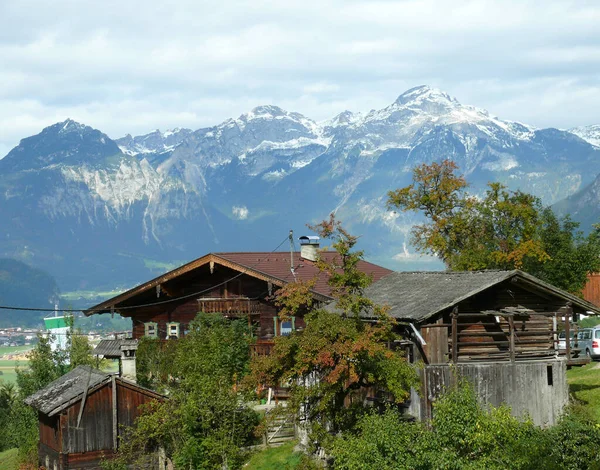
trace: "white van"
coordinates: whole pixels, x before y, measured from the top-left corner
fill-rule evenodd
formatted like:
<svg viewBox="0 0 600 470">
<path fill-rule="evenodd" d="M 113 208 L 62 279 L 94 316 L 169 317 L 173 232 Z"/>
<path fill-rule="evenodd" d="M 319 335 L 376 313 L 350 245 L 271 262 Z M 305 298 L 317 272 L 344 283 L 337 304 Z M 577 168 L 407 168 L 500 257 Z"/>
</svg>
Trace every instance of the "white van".
<svg viewBox="0 0 600 470">
<path fill-rule="evenodd" d="M 600 325 L 594 327 L 590 329 L 591 331 L 591 344 L 590 357 L 593 359 L 600 359 Z"/>
</svg>

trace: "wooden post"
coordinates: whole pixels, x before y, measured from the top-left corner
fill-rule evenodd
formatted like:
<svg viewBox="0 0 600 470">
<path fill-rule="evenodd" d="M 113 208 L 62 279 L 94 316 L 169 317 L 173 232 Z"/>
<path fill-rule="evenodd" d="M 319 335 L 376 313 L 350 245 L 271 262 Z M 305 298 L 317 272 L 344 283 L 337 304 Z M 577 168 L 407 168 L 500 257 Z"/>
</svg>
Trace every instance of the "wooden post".
<svg viewBox="0 0 600 470">
<path fill-rule="evenodd" d="M 553 341 L 553 347 L 555 352 L 555 356 L 558 356 L 559 352 L 558 345 L 558 330 L 557 332 L 558 325 L 557 318 L 556 314 L 552 317 L 553 323 L 553 331 L 552 335 Z"/>
<path fill-rule="evenodd" d="M 571 355 L 570 334 L 570 319 L 572 310 L 570 301 L 566 306 L 565 311 L 565 336 L 566 354 L 568 363 L 571 359 Z"/>
<path fill-rule="evenodd" d="M 117 387 L 116 382 L 115 375 L 111 375 L 112 399 L 112 422 L 113 444 L 113 449 L 116 453 L 118 449 L 118 416 L 117 409 L 118 411 L 117 404 Z"/>
<path fill-rule="evenodd" d="M 509 331 L 509 345 L 510 361 L 513 362 L 515 361 L 515 336 L 514 319 L 513 315 L 508 315 Z"/>
<path fill-rule="evenodd" d="M 457 364 L 458 360 L 458 308 L 454 307 L 451 314 L 452 318 L 452 332 L 451 330 L 452 338 L 452 362 Z"/>
</svg>

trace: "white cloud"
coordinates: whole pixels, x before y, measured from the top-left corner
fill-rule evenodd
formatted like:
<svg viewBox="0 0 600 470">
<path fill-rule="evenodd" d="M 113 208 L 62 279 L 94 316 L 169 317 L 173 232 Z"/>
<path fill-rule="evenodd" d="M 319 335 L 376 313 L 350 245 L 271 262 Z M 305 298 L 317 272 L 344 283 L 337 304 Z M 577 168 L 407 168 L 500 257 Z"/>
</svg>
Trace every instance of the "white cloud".
<svg viewBox="0 0 600 470">
<path fill-rule="evenodd" d="M 181 126 L 196 128 L 212 125 L 260 104 L 273 103 L 322 121 L 343 110 L 364 111 L 385 106 L 407 88 L 425 83 L 444 89 L 463 102 L 487 108 L 494 115 L 539 126 L 569 127 L 598 122 L 597 110 L 600 105 L 600 37 L 597 33 L 600 10 L 598 2 L 457 0 L 343 1 L 274 2 L 267 0 L 225 2 L 182 0 L 176 4 L 107 0 L 100 2 L 69 0 L 0 3 L 0 152 L 17 144 L 19 140 L 67 116 L 103 130 L 113 137 Z"/>
<path fill-rule="evenodd" d="M 414 262 L 416 261 L 424 263 L 439 263 L 439 259 L 433 256 L 423 255 L 416 252 L 411 253 L 408 249 L 405 241 L 403 244 L 403 251 L 397 254 L 392 257 L 395 261 L 400 262 Z"/>
<path fill-rule="evenodd" d="M 244 220 L 248 218 L 249 212 L 249 211 L 246 206 L 233 206 L 232 208 L 232 212 L 235 218 L 239 219 L 240 220 Z"/>
</svg>

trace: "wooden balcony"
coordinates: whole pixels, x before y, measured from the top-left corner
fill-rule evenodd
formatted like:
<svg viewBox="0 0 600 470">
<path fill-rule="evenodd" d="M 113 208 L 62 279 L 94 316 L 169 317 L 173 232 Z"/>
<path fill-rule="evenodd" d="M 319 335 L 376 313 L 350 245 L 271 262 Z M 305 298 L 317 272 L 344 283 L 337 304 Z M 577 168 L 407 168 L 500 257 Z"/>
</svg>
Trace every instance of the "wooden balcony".
<svg viewBox="0 0 600 470">
<path fill-rule="evenodd" d="M 250 345 L 250 351 L 252 356 L 267 356 L 271 354 L 272 349 L 274 345 L 274 341 L 269 339 L 257 339 L 255 343 Z"/>
<path fill-rule="evenodd" d="M 224 299 L 222 298 L 215 299 L 211 298 L 199 299 L 198 302 L 199 310 L 205 313 L 220 313 L 228 317 L 244 316 L 251 315 L 259 315 L 261 310 L 261 305 L 259 301 L 241 298 Z"/>
</svg>

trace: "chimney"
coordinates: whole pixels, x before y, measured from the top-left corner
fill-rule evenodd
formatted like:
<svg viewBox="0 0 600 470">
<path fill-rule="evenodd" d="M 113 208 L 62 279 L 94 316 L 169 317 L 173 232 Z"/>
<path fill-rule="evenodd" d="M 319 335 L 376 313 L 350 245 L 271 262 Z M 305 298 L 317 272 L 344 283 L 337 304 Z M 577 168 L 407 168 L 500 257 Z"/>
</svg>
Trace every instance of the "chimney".
<svg viewBox="0 0 600 470">
<path fill-rule="evenodd" d="M 121 354 L 121 363 L 122 377 L 136 383 L 137 378 L 136 365 L 136 353 L 138 345 L 137 340 L 127 339 L 122 341 L 120 346 Z"/>
<path fill-rule="evenodd" d="M 300 236 L 299 239 L 301 247 L 301 258 L 314 262 L 317 261 L 319 248 L 319 244 L 320 238 L 317 236 Z"/>
</svg>

